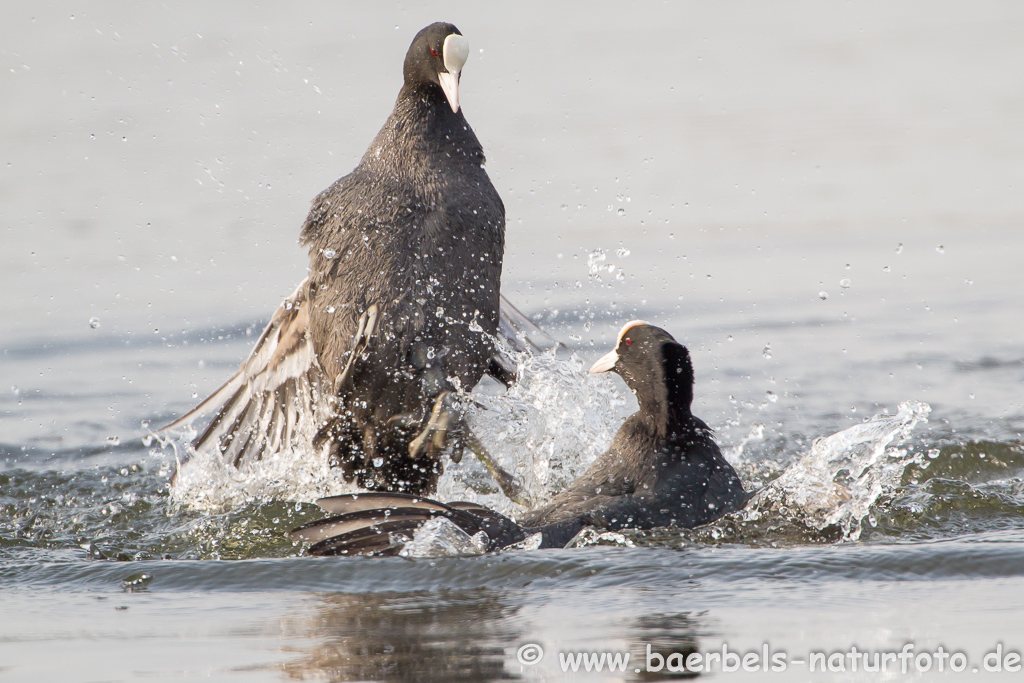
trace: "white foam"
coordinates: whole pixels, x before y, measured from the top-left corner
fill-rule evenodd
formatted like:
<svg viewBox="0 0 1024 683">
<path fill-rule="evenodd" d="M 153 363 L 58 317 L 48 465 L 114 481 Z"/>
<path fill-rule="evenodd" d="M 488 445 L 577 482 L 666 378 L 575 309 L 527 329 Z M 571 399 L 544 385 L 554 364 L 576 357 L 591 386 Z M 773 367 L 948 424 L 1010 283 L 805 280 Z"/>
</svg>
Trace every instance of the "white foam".
<svg viewBox="0 0 1024 683">
<path fill-rule="evenodd" d="M 449 463 L 437 487 L 440 500 L 467 500 L 480 503 L 511 516 L 547 500 L 582 474 L 597 457 L 605 451 L 629 410 L 625 396 L 628 392 L 617 378 L 606 375 L 588 375 L 583 362 L 575 354 L 568 359 L 561 359 L 553 351 L 534 355 L 528 352 L 509 354 L 517 364 L 518 382 L 501 395 L 472 395 L 476 405 L 466 415 L 469 425 L 497 463 L 515 476 L 522 486 L 521 506 L 497 491 L 490 476 L 468 450 L 460 464 Z"/>
<path fill-rule="evenodd" d="M 416 530 L 412 539 L 406 542 L 398 554 L 403 557 L 411 557 L 426 558 L 480 555 L 487 551 L 488 539 L 483 531 L 471 536 L 445 517 L 436 517 L 425 522 Z"/>
<path fill-rule="evenodd" d="M 765 513 L 781 514 L 818 530 L 834 525 L 841 527 L 845 541 L 860 538 L 862 521 L 869 515 L 871 506 L 883 492 L 899 486 L 905 468 L 920 459 L 921 455 L 899 446 L 911 436 L 916 425 L 927 421 L 931 408 L 924 402 L 908 401 L 899 404 L 897 415 L 877 415 L 865 422 L 828 436 L 816 439 L 806 453 L 759 493 L 741 514 L 748 520 L 755 520 Z"/>
<path fill-rule="evenodd" d="M 259 461 L 245 464 L 238 468 L 226 463 L 219 453 L 212 449 L 196 452 L 190 444 L 196 433 L 191 429 L 180 432 L 171 439 L 161 440 L 161 445 L 173 447 L 178 463 L 177 472 L 170 492 L 173 503 L 200 510 L 221 511 L 255 502 L 268 502 L 281 499 L 310 502 L 319 498 L 359 491 L 358 487 L 343 481 L 338 470 L 331 468 L 325 450 L 312 447 L 316 418 L 300 411 L 296 426 L 296 434 L 291 446 L 267 454 Z"/>
</svg>

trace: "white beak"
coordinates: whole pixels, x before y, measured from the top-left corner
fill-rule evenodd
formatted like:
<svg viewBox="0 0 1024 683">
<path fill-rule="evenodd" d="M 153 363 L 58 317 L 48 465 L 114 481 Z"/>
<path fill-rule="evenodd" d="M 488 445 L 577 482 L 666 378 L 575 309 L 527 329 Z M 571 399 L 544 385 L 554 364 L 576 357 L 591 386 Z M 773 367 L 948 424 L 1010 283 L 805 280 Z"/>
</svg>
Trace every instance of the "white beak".
<svg viewBox="0 0 1024 683">
<path fill-rule="evenodd" d="M 591 374 L 598 374 L 607 372 L 613 369 L 619 358 L 615 349 L 613 349 L 595 362 L 588 372 Z"/>
<path fill-rule="evenodd" d="M 453 111 L 457 113 L 459 110 L 459 83 L 460 71 L 453 72 L 455 73 L 445 72 L 438 72 L 438 76 L 440 84 Z"/>
<path fill-rule="evenodd" d="M 442 57 L 446 72 L 439 72 L 438 75 L 440 84 L 453 111 L 457 113 L 460 107 L 459 100 L 459 80 L 461 71 L 467 61 L 469 53 L 469 41 L 461 35 L 453 33 L 447 36 L 442 47 Z"/>
</svg>

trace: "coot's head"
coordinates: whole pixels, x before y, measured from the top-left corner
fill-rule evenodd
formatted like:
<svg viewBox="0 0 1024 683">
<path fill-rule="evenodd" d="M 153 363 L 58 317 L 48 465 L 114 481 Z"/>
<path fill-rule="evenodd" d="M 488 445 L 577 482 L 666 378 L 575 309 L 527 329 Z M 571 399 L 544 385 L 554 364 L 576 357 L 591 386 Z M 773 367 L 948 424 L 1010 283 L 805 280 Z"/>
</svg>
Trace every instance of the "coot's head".
<svg viewBox="0 0 1024 683">
<path fill-rule="evenodd" d="M 438 85 L 443 91 L 453 111 L 459 112 L 459 83 L 460 73 L 469 55 L 469 42 L 453 24 L 438 22 L 424 28 L 415 36 L 405 58 L 404 73 L 406 86 Z"/>
<path fill-rule="evenodd" d="M 640 320 L 634 320 L 623 326 L 618 335 L 616 347 L 597 361 L 589 371 L 593 374 L 613 371 L 620 375 L 632 391 L 636 394 L 641 411 L 653 413 L 666 421 L 671 417 L 689 416 L 692 402 L 694 377 L 692 364 L 687 348 L 680 344 L 666 331 Z"/>
</svg>

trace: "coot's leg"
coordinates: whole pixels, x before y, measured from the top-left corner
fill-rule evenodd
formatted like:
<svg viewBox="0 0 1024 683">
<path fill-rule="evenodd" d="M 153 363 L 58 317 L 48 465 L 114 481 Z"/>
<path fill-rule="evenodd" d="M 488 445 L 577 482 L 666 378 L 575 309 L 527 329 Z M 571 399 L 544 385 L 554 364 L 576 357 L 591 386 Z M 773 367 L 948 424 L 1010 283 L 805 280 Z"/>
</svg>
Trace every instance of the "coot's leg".
<svg viewBox="0 0 1024 683">
<path fill-rule="evenodd" d="M 414 460 L 425 454 L 432 458 L 437 458 L 447 442 L 449 427 L 452 422 L 453 412 L 455 412 L 454 398 L 451 392 L 445 391 L 439 395 L 435 401 L 427 424 L 409 444 L 409 454 Z"/>
<path fill-rule="evenodd" d="M 466 444 L 472 451 L 492 476 L 505 495 L 514 502 L 525 505 L 522 495 L 522 488 L 521 483 L 517 481 L 513 475 L 496 463 L 484 446 L 465 424 L 464 427 L 464 436 Z"/>
<path fill-rule="evenodd" d="M 436 399 L 428 423 L 423 429 L 409 444 L 409 455 L 414 459 L 425 455 L 431 458 L 439 458 L 445 448 L 450 449 L 450 457 L 456 462 L 460 462 L 464 446 L 468 446 L 493 477 L 505 495 L 519 503 L 522 495 L 521 486 L 512 475 L 497 464 L 477 437 L 472 433 L 456 403 L 455 396 L 452 392 L 445 391 Z"/>
<path fill-rule="evenodd" d="M 334 395 L 339 395 L 343 390 L 348 389 L 351 381 L 352 373 L 356 360 L 365 350 L 369 340 L 375 330 L 378 314 L 378 306 L 374 303 L 364 312 L 360 318 L 357 331 L 353 339 L 350 355 L 342 372 L 334 380 Z"/>
</svg>

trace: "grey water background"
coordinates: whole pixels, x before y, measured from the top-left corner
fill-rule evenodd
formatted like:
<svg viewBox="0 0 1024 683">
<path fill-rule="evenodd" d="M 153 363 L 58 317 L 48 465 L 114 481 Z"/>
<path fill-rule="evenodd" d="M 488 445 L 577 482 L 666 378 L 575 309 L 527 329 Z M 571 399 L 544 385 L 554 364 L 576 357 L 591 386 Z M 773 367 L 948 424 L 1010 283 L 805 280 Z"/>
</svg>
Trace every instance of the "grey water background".
<svg viewBox="0 0 1024 683">
<path fill-rule="evenodd" d="M 349 4 L 129 6 L 103 3 L 5 4 L 0 25 L 0 277 L 5 295 L 0 347 L 0 680 L 131 680 L 156 676 L 221 680 L 559 680 L 558 650 L 730 649 L 804 652 L 861 649 L 963 650 L 975 667 L 994 646 L 1024 649 L 1024 518 L 1022 258 L 1024 239 L 1024 7 L 1001 2 L 820 5 L 809 3 L 619 4 Z M 793 536 L 768 528 L 615 547 L 430 560 L 299 559 L 279 532 L 314 513 L 289 501 L 214 514 L 175 509 L 166 502 L 170 456 L 142 445 L 143 425 L 167 422 L 214 389 L 235 369 L 273 309 L 304 275 L 306 257 L 295 241 L 311 197 L 353 167 L 388 114 L 401 84 L 401 60 L 415 30 L 439 18 L 455 22 L 472 43 L 461 95 L 509 214 L 503 292 L 588 360 L 604 352 L 622 321 L 639 316 L 668 328 L 693 351 L 698 379 L 696 410 L 730 448 L 764 425 L 744 453 L 763 462 L 790 462 L 814 440 L 913 398 L 932 405 L 931 422 L 918 427 L 912 446 L 935 457 L 875 506 L 875 527 L 855 542 Z M 537 667 L 520 665 L 516 648 L 534 641 L 549 653 Z M 771 678 L 806 680 L 806 668 L 795 665 Z"/>
</svg>

